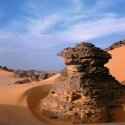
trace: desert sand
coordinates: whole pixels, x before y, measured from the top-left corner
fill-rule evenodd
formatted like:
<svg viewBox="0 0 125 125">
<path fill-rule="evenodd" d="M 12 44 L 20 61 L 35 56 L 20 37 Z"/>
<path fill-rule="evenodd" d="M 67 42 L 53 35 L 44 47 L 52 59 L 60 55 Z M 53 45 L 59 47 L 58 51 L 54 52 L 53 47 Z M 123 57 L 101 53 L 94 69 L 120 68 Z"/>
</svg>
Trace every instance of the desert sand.
<svg viewBox="0 0 125 125">
<path fill-rule="evenodd" d="M 112 55 L 112 59 L 110 60 L 109 60 L 108 64 L 105 65 L 109 68 L 111 74 L 119 81 L 121 82 L 125 81 L 125 67 L 124 69 L 125 65 L 125 46 L 122 46 L 122 47 L 114 49 L 114 50 L 108 52 Z M 124 83 L 125 85 L 125 82 Z"/>
<path fill-rule="evenodd" d="M 60 74 L 56 74 L 56 75 L 43 81 L 31 83 L 20 85 L 16 85 L 12 84 L 18 79 L 13 77 L 13 73 L 6 71 L 1 70 L 0 73 L 0 125 L 44 125 L 48 124 L 57 125 L 70 125 L 71 123 L 66 121 L 54 120 L 46 118 L 43 116 L 42 118 L 38 116 L 38 115 L 36 112 L 36 107 L 38 103 L 40 98 L 44 98 L 48 93 L 49 92 L 51 87 L 54 82 L 55 79 L 60 76 Z M 125 51 L 125 46 L 118 48 L 111 51 L 108 53 L 112 54 L 112 58 L 106 66 L 110 69 L 111 74 L 118 80 L 121 82 L 125 80 L 125 71 L 123 67 L 124 67 L 125 63 L 125 57 L 124 59 Z M 121 108 L 123 109 L 117 109 L 114 111 L 116 115 L 116 120 L 117 124 L 116 125 L 125 125 L 125 109 Z M 116 124 L 114 123 L 111 125 L 115 125 Z M 105 124 L 101 124 L 99 125 L 103 125 Z"/>
</svg>

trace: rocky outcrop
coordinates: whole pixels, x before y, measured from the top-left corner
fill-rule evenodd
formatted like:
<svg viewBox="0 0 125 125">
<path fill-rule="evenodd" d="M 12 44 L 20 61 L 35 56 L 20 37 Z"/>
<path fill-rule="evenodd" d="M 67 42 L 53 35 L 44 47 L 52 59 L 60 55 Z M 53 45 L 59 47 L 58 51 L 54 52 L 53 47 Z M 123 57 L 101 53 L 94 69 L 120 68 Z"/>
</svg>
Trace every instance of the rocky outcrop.
<svg viewBox="0 0 125 125">
<path fill-rule="evenodd" d="M 9 71 L 9 72 L 13 72 L 13 70 L 8 68 L 6 67 L 8 66 L 0 66 L 0 70 Z"/>
<path fill-rule="evenodd" d="M 14 72 L 14 76 L 20 78 L 27 78 L 31 81 L 35 81 L 38 82 L 38 81 L 46 79 L 56 74 L 53 72 L 42 71 L 30 70 L 26 71 L 22 70 L 15 70 Z"/>
<path fill-rule="evenodd" d="M 32 82 L 27 78 L 22 80 L 18 80 L 13 84 L 24 84 Z"/>
<path fill-rule="evenodd" d="M 124 46 L 125 46 L 125 40 L 122 40 L 118 41 L 112 44 L 112 45 L 105 49 L 107 51 L 114 50 L 112 49 L 118 48 Z"/>
<path fill-rule="evenodd" d="M 57 72 L 48 71 L 44 71 L 30 70 L 16 70 L 10 69 L 6 66 L 0 66 L 0 70 L 8 71 L 9 72 L 13 72 L 14 73 L 14 77 L 19 78 L 25 78 L 22 80 L 16 81 L 15 84 L 20 84 L 29 83 L 33 81 L 38 82 L 41 80 L 44 80 L 56 74 Z"/>
<path fill-rule="evenodd" d="M 121 97 L 123 96 L 124 90 L 122 86 L 114 77 L 109 74 L 109 70 L 105 67 L 104 68 L 104 64 L 108 62 L 109 59 L 111 59 L 111 55 L 101 49 L 94 46 L 93 44 L 89 43 L 80 43 L 82 44 L 78 44 L 73 48 L 66 48 L 59 53 L 58 55 L 62 56 L 63 57 L 65 61 L 64 61 L 67 66 L 66 68 L 62 70 L 61 75 L 55 82 L 55 83 L 51 89 L 50 93 L 44 99 L 40 101 L 39 108 L 39 113 L 47 116 L 51 118 L 57 118 L 65 120 L 72 120 L 74 124 L 75 123 L 91 123 L 108 122 L 112 120 L 113 120 L 112 109 L 121 105 L 122 102 Z"/>
</svg>

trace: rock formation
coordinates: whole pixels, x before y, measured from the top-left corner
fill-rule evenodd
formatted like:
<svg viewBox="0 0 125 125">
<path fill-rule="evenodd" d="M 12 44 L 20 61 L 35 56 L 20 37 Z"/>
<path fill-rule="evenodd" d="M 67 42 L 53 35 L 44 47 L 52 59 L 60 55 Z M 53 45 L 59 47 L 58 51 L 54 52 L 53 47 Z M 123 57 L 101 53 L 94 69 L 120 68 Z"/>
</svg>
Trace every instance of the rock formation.
<svg viewBox="0 0 125 125">
<path fill-rule="evenodd" d="M 111 57 L 108 53 L 90 43 L 80 43 L 82 44 L 78 44 L 73 48 L 66 48 L 59 53 L 58 55 L 64 57 L 65 63 L 68 66 L 61 72 L 61 76 L 55 81 L 55 83 L 51 89 L 50 93 L 44 99 L 40 101 L 39 108 L 41 113 L 51 118 L 57 118 L 65 120 L 72 120 L 74 124 L 75 123 L 91 123 L 108 122 L 112 120 L 113 120 L 111 109 L 115 107 L 120 106 L 121 102 L 120 98 L 123 94 L 123 88 L 121 84 L 112 76 L 109 74 L 109 70 L 105 67 L 104 68 L 104 64 L 108 62 Z"/>
<path fill-rule="evenodd" d="M 50 77 L 51 77 L 57 73 L 57 72 L 48 71 L 44 71 L 30 70 L 18 70 L 10 69 L 6 66 L 0 66 L 0 70 L 8 71 L 9 72 L 13 72 L 14 73 L 14 77 L 17 78 L 25 78 L 23 80 L 19 80 L 15 81 L 14 85 L 15 84 L 23 84 L 33 82 L 33 81 L 38 82 L 42 80 L 44 80 Z"/>
<path fill-rule="evenodd" d="M 30 70 L 24 71 L 26 70 L 15 70 L 14 73 L 14 77 L 21 78 L 26 78 L 30 80 L 31 82 L 34 81 L 38 82 L 38 81 L 47 79 L 48 78 L 56 74 L 54 73 L 56 72 L 42 71 Z M 18 80 L 15 84 L 19 83 L 19 82 Z M 21 82 L 24 83 L 24 81 Z"/>
<path fill-rule="evenodd" d="M 0 70 L 9 71 L 9 72 L 13 72 L 13 69 L 10 69 L 5 66 L 0 66 Z"/>
<path fill-rule="evenodd" d="M 112 45 L 105 49 L 107 51 L 114 50 L 112 49 L 118 48 L 124 46 L 125 46 L 125 39 L 123 40 L 121 40 L 114 43 Z"/>
</svg>

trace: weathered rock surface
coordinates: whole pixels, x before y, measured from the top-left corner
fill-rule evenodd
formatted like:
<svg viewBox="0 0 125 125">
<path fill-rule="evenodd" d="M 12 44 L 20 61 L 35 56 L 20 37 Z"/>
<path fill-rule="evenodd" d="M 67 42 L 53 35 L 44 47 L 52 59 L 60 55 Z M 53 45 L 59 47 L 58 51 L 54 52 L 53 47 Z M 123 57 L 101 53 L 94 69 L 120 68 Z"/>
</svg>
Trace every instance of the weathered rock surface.
<svg viewBox="0 0 125 125">
<path fill-rule="evenodd" d="M 99 66 L 103 65 L 108 62 L 108 61 L 111 57 L 108 53 L 99 48 L 95 47 L 93 44 L 89 43 L 80 43 L 82 44 L 78 44 L 73 48 L 69 48 L 71 47 L 66 48 L 59 53 L 58 55 L 64 57 L 64 63 L 67 65 L 80 65 L 84 66 L 88 65 L 95 66 L 93 65 Z"/>
<path fill-rule="evenodd" d="M 95 47 L 93 44 L 89 43 L 80 43 L 82 44 L 78 44 L 73 48 L 67 48 L 60 52 L 59 55 L 64 57 L 65 61 L 65 64 L 69 66 L 62 70 L 61 75 L 56 81 L 47 97 L 42 100 L 41 101 L 39 105 L 40 113 L 45 115 L 51 118 L 59 118 L 65 120 L 71 120 L 75 123 L 91 123 L 108 122 L 112 120 L 113 120 L 112 109 L 116 107 L 121 106 L 122 102 L 121 97 L 124 95 L 125 91 L 125 87 L 122 86 L 114 77 L 109 74 L 109 71 L 104 65 L 111 57 L 108 53 L 99 48 Z"/>
</svg>

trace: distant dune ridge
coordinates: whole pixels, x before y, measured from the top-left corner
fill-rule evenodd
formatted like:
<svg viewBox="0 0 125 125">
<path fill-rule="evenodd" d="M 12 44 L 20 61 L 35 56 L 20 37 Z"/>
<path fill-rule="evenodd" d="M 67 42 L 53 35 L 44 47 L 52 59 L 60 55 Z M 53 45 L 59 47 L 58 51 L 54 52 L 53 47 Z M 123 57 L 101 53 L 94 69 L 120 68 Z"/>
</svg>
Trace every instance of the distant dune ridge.
<svg viewBox="0 0 125 125">
<path fill-rule="evenodd" d="M 107 51 L 114 50 L 112 49 L 118 48 L 124 46 L 125 46 L 125 39 L 123 40 L 121 40 L 114 43 L 105 49 Z"/>
<path fill-rule="evenodd" d="M 0 67 L 0 115 L 0 125 L 44 125 L 48 124 L 57 125 L 70 125 L 72 124 L 66 121 L 50 120 L 44 117 L 43 117 L 39 119 L 39 117 L 36 113 L 36 107 L 39 102 L 42 98 L 46 97 L 49 92 L 51 87 L 54 82 L 60 75 L 59 73 L 51 77 L 41 81 L 37 82 L 33 81 L 32 84 L 20 84 L 14 85 L 14 82 L 20 79 L 22 80 L 24 78 L 15 78 L 14 75 L 13 70 L 9 71 L 8 71 L 7 67 Z M 120 46 L 116 48 L 109 51 L 107 52 L 110 53 L 112 57 L 109 61 L 105 66 L 109 68 L 110 73 L 118 80 L 123 84 L 125 85 L 125 72 L 124 68 L 125 62 L 125 46 Z M 116 124 L 115 123 L 109 124 L 113 125 L 125 125 L 125 102 L 124 105 L 124 111 L 123 108 L 118 108 L 114 111 L 115 117 L 116 118 L 114 122 L 116 122 Z M 107 125 L 105 124 L 98 124 L 101 125 Z M 33 111 L 34 115 L 32 113 Z"/>
</svg>

